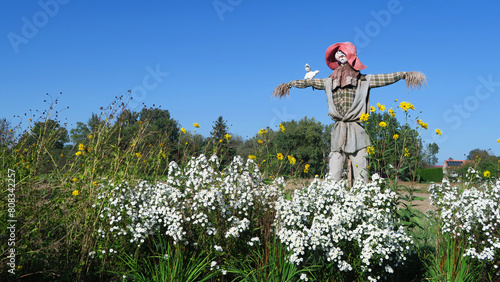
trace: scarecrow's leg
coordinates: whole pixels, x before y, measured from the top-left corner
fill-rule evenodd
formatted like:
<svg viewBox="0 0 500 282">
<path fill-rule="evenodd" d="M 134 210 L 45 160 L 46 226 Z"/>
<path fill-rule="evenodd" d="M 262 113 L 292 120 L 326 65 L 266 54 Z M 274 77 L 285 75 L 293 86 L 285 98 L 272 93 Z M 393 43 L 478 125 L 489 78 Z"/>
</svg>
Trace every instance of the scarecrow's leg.
<svg viewBox="0 0 500 282">
<path fill-rule="evenodd" d="M 330 156 L 329 167 L 329 172 L 331 177 L 336 181 L 340 181 L 342 178 L 342 174 L 346 157 L 344 153 L 336 152 L 331 152 Z"/>
<path fill-rule="evenodd" d="M 357 153 L 351 154 L 350 153 L 349 157 L 352 162 L 352 164 L 354 175 L 354 180 L 356 181 L 359 179 L 363 180 L 366 184 L 368 181 L 367 161 L 366 157 L 368 156 L 366 149 L 362 149 L 355 152 Z"/>
</svg>

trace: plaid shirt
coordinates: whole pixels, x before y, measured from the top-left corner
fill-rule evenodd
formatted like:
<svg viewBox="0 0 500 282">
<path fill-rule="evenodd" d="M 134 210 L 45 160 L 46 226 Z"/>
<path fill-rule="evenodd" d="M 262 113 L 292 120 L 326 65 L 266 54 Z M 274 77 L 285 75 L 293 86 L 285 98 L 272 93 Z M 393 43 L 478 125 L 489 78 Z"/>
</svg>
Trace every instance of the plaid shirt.
<svg viewBox="0 0 500 282">
<path fill-rule="evenodd" d="M 353 85 L 348 87 L 340 88 L 336 88 L 333 93 L 335 105 L 340 114 L 344 115 L 351 106 L 354 100 L 356 89 Z M 389 85 L 398 81 L 405 78 L 407 72 L 394 72 L 396 73 L 382 74 L 378 74 L 372 75 L 369 85 L 370 89 L 384 86 Z M 289 87 L 304 88 L 311 86 L 315 89 L 321 90 L 325 90 L 325 85 L 329 79 L 325 77 L 324 79 L 296 80 L 288 83 Z"/>
</svg>

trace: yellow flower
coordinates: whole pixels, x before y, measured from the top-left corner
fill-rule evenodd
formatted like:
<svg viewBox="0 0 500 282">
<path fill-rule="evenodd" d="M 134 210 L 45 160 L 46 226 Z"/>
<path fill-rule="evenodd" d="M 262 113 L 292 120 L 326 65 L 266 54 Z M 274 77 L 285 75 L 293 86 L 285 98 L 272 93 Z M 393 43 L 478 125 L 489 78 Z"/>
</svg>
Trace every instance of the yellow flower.
<svg viewBox="0 0 500 282">
<path fill-rule="evenodd" d="M 398 134 L 394 134 L 392 138 L 395 140 L 396 140 L 400 137 L 399 136 Z"/>
<path fill-rule="evenodd" d="M 289 154 L 288 159 L 290 163 L 290 164 L 295 165 L 296 163 L 296 159 L 292 156 L 294 155 L 290 155 Z"/>
<path fill-rule="evenodd" d="M 263 142 L 263 141 L 259 139 L 257 142 L 260 144 L 264 143 Z"/>
<path fill-rule="evenodd" d="M 383 121 L 379 123 L 379 126 L 382 127 L 386 127 L 387 125 L 387 123 Z"/>
<path fill-rule="evenodd" d="M 385 111 L 385 105 L 383 105 L 379 103 L 376 104 L 380 111 Z"/>
<path fill-rule="evenodd" d="M 97 181 L 93 181 L 93 185 L 96 186 L 97 186 Z"/>
<path fill-rule="evenodd" d="M 224 137 L 225 139 L 229 141 L 230 140 L 232 136 L 230 134 L 226 134 Z"/>
<path fill-rule="evenodd" d="M 78 177 L 77 179 L 76 177 L 72 179 L 73 182 L 77 182 L 78 181 Z"/>
<path fill-rule="evenodd" d="M 29 169 L 29 165 L 27 165 L 26 168 Z"/>
<path fill-rule="evenodd" d="M 306 164 L 304 169 L 304 173 L 308 173 L 310 165 L 308 164 Z"/>
<path fill-rule="evenodd" d="M 184 135 L 186 133 L 186 129 L 185 128 L 181 128 L 181 131 Z"/>
<path fill-rule="evenodd" d="M 409 150 L 406 148 L 404 148 L 404 153 L 405 151 L 404 155 L 405 157 L 409 157 L 410 155 Z"/>
<path fill-rule="evenodd" d="M 370 114 L 368 113 L 363 113 L 360 118 L 360 121 L 367 121 L 369 118 Z"/>
<path fill-rule="evenodd" d="M 370 112 L 375 112 L 375 107 L 371 106 L 370 108 Z"/>
<path fill-rule="evenodd" d="M 284 134 L 285 130 L 285 127 L 280 123 L 279 127 L 280 127 L 281 132 L 283 132 Z"/>
<path fill-rule="evenodd" d="M 224 141 L 221 139 L 217 142 L 222 143 Z"/>
<path fill-rule="evenodd" d="M 497 141 L 497 143 L 500 143 L 500 137 Z"/>
<path fill-rule="evenodd" d="M 167 156 L 163 153 L 161 153 L 162 158 L 164 158 L 165 160 L 166 157 Z"/>
<path fill-rule="evenodd" d="M 404 101 L 400 103 L 399 107 L 405 112 L 406 112 L 410 109 L 414 110 L 415 109 L 413 105 L 411 103 Z"/>
<path fill-rule="evenodd" d="M 441 135 L 442 133 L 439 129 L 435 129 L 436 134 Z"/>
<path fill-rule="evenodd" d="M 483 175 L 485 176 L 483 177 L 489 178 L 491 174 L 490 171 L 484 171 Z"/>
<path fill-rule="evenodd" d="M 90 136 L 89 134 L 87 138 L 89 139 L 93 138 L 93 135 L 90 134 Z"/>
<path fill-rule="evenodd" d="M 260 129 L 258 133 L 258 134 L 262 136 L 266 134 L 268 131 L 264 129 Z"/>
<path fill-rule="evenodd" d="M 136 155 L 136 157 L 140 158 L 142 155 L 140 152 L 137 152 Z"/>
<path fill-rule="evenodd" d="M 75 153 L 76 156 L 80 156 L 82 153 L 83 152 L 79 151 Z"/>
<path fill-rule="evenodd" d="M 284 157 L 282 153 L 278 153 L 277 156 L 277 157 L 279 160 L 283 160 Z"/>
<path fill-rule="evenodd" d="M 29 119 L 30 123 L 32 120 L 30 117 Z"/>
<path fill-rule="evenodd" d="M 368 155 L 371 155 L 375 153 L 375 148 L 373 146 L 369 146 L 366 148 L 366 152 L 367 150 Z"/>
<path fill-rule="evenodd" d="M 64 155 L 65 154 L 61 153 L 61 157 L 64 157 Z"/>
<path fill-rule="evenodd" d="M 200 127 L 199 123 L 193 123 L 193 125 L 195 128 L 199 128 Z"/>
<path fill-rule="evenodd" d="M 389 109 L 389 114 L 394 118 L 395 117 L 395 113 L 392 107 Z"/>
<path fill-rule="evenodd" d="M 79 146 L 79 150 L 82 151 L 84 150 L 84 144 L 80 143 Z"/>
<path fill-rule="evenodd" d="M 78 196 L 79 195 L 79 191 L 78 190 L 74 190 L 72 193 L 73 196 Z"/>
<path fill-rule="evenodd" d="M 248 155 L 248 158 L 254 160 L 256 160 L 258 158 L 254 155 Z"/>
<path fill-rule="evenodd" d="M 141 125 L 142 123 L 142 121 L 138 121 L 138 124 Z"/>
</svg>

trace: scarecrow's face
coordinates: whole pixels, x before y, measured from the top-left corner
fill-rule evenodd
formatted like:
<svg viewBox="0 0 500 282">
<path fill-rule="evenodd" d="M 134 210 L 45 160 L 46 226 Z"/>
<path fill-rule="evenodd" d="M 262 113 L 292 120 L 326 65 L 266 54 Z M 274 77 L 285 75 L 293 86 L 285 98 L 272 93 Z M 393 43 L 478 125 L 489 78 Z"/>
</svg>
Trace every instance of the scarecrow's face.
<svg viewBox="0 0 500 282">
<path fill-rule="evenodd" d="M 339 50 L 335 53 L 335 58 L 340 64 L 344 64 L 348 61 L 347 60 L 346 54 Z"/>
</svg>

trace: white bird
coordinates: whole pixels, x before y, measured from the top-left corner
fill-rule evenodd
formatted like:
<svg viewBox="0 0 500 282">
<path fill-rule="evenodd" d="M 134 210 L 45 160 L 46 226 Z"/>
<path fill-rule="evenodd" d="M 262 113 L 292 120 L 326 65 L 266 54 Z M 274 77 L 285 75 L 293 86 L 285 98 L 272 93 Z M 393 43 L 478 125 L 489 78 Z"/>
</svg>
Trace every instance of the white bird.
<svg viewBox="0 0 500 282">
<path fill-rule="evenodd" d="M 313 79 L 319 72 L 319 70 L 317 70 L 313 72 L 311 70 L 310 66 L 306 63 L 305 67 L 306 73 L 304 77 L 304 79 Z"/>
</svg>

